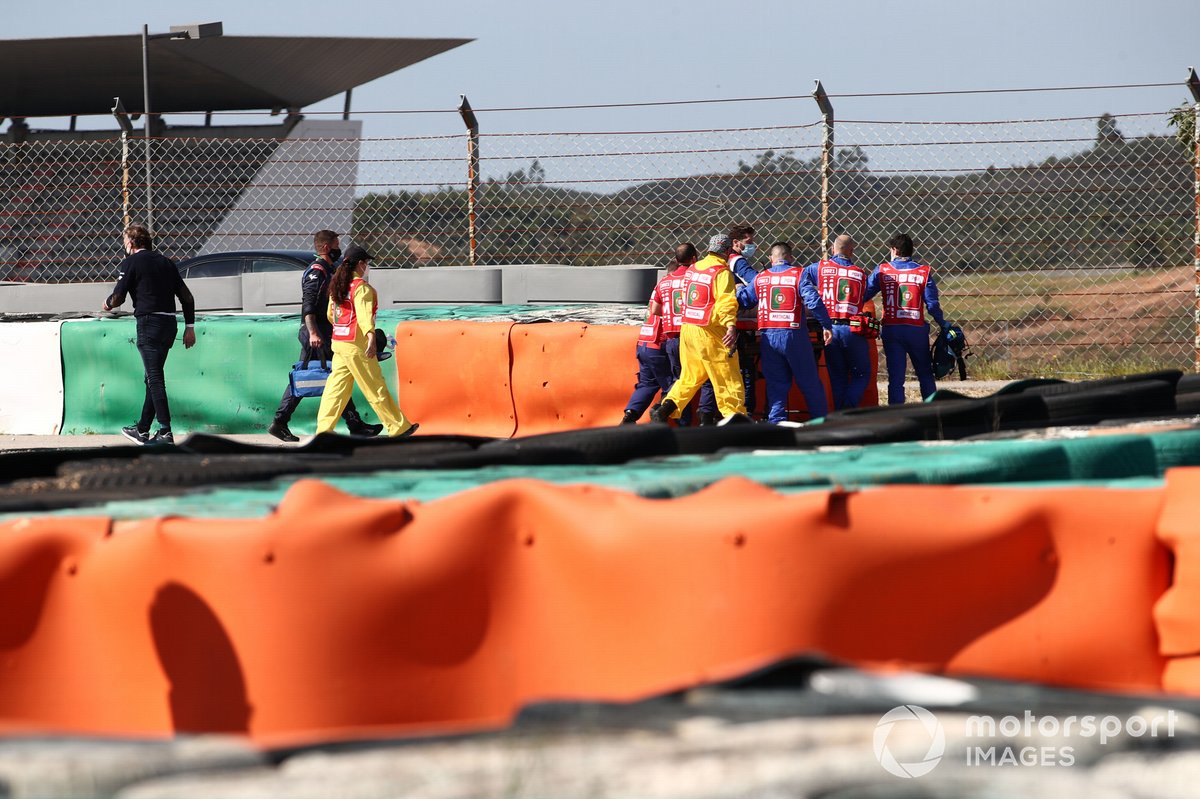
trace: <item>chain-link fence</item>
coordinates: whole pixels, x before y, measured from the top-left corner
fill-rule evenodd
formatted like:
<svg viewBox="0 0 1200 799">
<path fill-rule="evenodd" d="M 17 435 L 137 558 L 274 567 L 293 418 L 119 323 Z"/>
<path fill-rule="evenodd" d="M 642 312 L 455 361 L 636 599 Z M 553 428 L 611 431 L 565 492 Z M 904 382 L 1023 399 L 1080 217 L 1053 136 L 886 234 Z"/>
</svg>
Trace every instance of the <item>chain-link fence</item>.
<svg viewBox="0 0 1200 799">
<path fill-rule="evenodd" d="M 753 224 L 760 244 L 788 239 L 805 262 L 821 256 L 823 222 L 832 236 L 846 231 L 859 242 L 857 261 L 872 267 L 887 255 L 882 243 L 899 230 L 914 236 L 920 260 L 933 264 L 948 316 L 965 327 L 975 354 L 976 371 L 1003 377 L 1031 374 L 1073 376 L 1152 367 L 1190 368 L 1194 359 L 1193 327 L 1196 184 L 1191 150 L 1170 134 L 1167 113 L 994 123 L 837 122 L 830 162 L 828 203 L 822 203 L 822 120 L 800 125 L 604 133 L 480 134 L 481 180 L 474 192 L 468 182 L 467 133 L 397 138 L 331 138 L 163 137 L 152 141 L 153 216 L 161 250 L 177 259 L 204 252 L 267 247 L 308 248 L 313 230 L 332 226 L 377 253 L 379 266 L 407 267 L 476 264 L 664 264 L 675 242 L 698 243 L 732 223 Z M 146 219 L 141 139 L 133 140 L 125 157 L 120 138 L 64 139 L 0 144 L 0 278 L 52 282 L 111 279 L 120 256 L 117 237 L 126 217 Z"/>
</svg>

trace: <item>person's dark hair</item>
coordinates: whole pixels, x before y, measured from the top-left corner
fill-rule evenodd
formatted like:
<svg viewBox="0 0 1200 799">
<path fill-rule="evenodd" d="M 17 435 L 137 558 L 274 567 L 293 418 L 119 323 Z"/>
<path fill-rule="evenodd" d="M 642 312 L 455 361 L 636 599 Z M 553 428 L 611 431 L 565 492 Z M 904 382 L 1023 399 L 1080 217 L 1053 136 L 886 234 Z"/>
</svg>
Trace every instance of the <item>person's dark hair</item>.
<svg viewBox="0 0 1200 799">
<path fill-rule="evenodd" d="M 729 228 L 728 233 L 731 240 L 735 242 L 745 238 L 754 234 L 754 227 L 747 225 L 734 225 Z"/>
<path fill-rule="evenodd" d="M 132 224 L 125 229 L 124 235 L 128 237 L 133 245 L 137 249 L 150 249 L 152 246 L 152 237 L 149 230 L 146 226 L 138 224 Z"/>
<path fill-rule="evenodd" d="M 677 245 L 676 244 L 674 257 L 677 264 L 682 265 L 692 262 L 697 258 L 698 254 L 696 247 L 691 243 L 682 243 Z"/>
<path fill-rule="evenodd" d="M 779 241 L 772 244 L 769 251 L 772 257 L 776 257 L 777 250 L 779 252 L 779 257 L 789 261 L 793 259 L 793 250 L 791 242 L 785 241 Z"/>
<path fill-rule="evenodd" d="M 313 239 L 315 250 L 319 250 L 322 245 L 330 245 L 339 238 L 339 234 L 331 230 L 324 229 L 316 232 Z"/>
<path fill-rule="evenodd" d="M 902 233 L 898 233 L 887 242 L 887 247 L 896 249 L 899 257 L 911 257 L 914 250 L 912 239 L 906 234 Z"/>
<path fill-rule="evenodd" d="M 347 260 L 343 260 L 336 269 L 330 283 L 330 296 L 338 306 L 346 304 L 349 298 L 349 287 L 356 275 L 357 262 L 352 263 Z"/>
</svg>

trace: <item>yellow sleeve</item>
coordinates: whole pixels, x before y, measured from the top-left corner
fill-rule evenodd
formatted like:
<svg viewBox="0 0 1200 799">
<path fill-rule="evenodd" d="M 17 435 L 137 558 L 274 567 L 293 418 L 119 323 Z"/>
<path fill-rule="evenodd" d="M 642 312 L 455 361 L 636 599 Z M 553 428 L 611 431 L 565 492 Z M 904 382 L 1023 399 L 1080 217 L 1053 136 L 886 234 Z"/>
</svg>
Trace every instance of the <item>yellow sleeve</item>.
<svg viewBox="0 0 1200 799">
<path fill-rule="evenodd" d="M 715 300 L 712 316 L 712 324 L 727 328 L 735 324 L 738 307 L 734 277 L 729 269 L 723 266 L 718 268 L 713 284 L 713 289 Z"/>
<path fill-rule="evenodd" d="M 368 284 L 364 282 L 356 288 L 353 299 L 358 327 L 364 336 L 369 337 L 374 334 L 375 324 L 375 290 Z"/>
</svg>

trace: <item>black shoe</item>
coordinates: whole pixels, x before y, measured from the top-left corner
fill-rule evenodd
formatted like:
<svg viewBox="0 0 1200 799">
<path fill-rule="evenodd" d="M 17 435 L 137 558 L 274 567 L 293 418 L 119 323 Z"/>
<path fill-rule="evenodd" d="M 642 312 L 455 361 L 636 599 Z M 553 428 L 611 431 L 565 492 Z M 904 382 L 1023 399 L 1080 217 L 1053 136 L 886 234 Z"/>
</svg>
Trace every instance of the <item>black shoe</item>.
<svg viewBox="0 0 1200 799">
<path fill-rule="evenodd" d="M 698 422 L 698 426 L 711 426 L 716 424 L 715 414 L 712 412 L 700 412 L 697 414 Z"/>
<path fill-rule="evenodd" d="M 394 437 L 397 438 L 403 438 L 411 436 L 416 432 L 419 427 L 419 423 L 413 422 L 406 430 Z"/>
<path fill-rule="evenodd" d="M 349 428 L 350 435 L 365 437 L 372 437 L 377 436 L 384 430 L 384 425 L 380 424 L 369 424 L 361 423 Z"/>
<path fill-rule="evenodd" d="M 149 434 L 138 429 L 136 425 L 132 425 L 121 428 L 121 434 L 134 443 L 140 445 L 146 445 L 150 440 Z"/>
<path fill-rule="evenodd" d="M 149 444 L 174 444 L 172 430 L 160 428 L 147 442 Z"/>
<path fill-rule="evenodd" d="M 651 421 L 661 423 L 667 423 L 670 419 L 672 415 L 677 409 L 675 402 L 669 399 L 665 399 L 661 404 L 651 411 L 650 416 Z"/>
<path fill-rule="evenodd" d="M 268 434 L 284 442 L 298 442 L 300 439 L 292 433 L 285 422 L 275 420 L 268 428 Z"/>
<path fill-rule="evenodd" d="M 640 415 L 631 410 L 625 410 L 620 424 L 634 424 L 637 422 Z M 653 414 L 654 410 L 659 406 L 654 406 L 656 407 L 651 409 L 651 414 Z"/>
</svg>

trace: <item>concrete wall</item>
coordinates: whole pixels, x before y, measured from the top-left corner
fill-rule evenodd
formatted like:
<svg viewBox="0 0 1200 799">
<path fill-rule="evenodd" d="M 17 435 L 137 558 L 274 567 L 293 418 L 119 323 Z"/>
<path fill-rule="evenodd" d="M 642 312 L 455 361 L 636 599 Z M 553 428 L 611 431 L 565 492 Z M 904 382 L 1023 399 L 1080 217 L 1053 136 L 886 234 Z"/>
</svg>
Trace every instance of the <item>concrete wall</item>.
<svg viewBox="0 0 1200 799">
<path fill-rule="evenodd" d="M 436 267 L 413 269 L 372 269 L 370 280 L 380 294 L 381 307 L 445 304 L 646 303 L 661 271 L 652 266 L 612 266 L 590 267 L 539 265 L 514 266 Z M 238 311 L 262 313 L 295 313 L 300 310 L 299 272 L 247 274 L 238 277 L 189 279 L 188 284 L 201 311 Z M 98 312 L 112 284 L 48 284 L 0 283 L 0 314 Z"/>
</svg>

